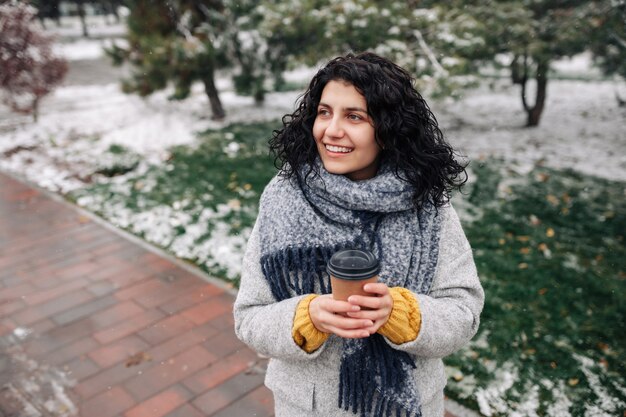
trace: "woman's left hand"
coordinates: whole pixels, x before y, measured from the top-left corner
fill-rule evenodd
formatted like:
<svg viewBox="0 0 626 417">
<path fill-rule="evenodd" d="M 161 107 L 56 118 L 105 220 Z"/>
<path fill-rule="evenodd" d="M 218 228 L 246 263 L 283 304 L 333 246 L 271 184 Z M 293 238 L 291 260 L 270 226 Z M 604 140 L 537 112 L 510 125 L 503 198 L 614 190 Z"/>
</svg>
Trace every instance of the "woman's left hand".
<svg viewBox="0 0 626 417">
<path fill-rule="evenodd" d="M 379 328 L 387 322 L 391 313 L 393 306 L 393 299 L 390 294 L 387 285 L 383 283 L 369 283 L 364 286 L 365 291 L 372 294 L 372 296 L 351 295 L 347 301 L 354 305 L 359 305 L 362 309 L 357 312 L 351 312 L 345 313 L 350 317 L 354 318 L 369 319 L 373 322 L 372 326 L 365 328 L 371 335 L 377 332 Z"/>
</svg>

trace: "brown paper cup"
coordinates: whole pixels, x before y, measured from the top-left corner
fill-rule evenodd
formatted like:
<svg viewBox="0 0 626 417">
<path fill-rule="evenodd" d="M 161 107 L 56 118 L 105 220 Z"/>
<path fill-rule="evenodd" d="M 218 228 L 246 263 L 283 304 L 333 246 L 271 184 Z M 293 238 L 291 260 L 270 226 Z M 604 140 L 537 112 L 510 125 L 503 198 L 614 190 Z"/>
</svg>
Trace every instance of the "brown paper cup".
<svg viewBox="0 0 626 417">
<path fill-rule="evenodd" d="M 350 295 L 360 295 L 369 296 L 373 295 L 364 291 L 363 286 L 368 283 L 374 283 L 378 281 L 378 275 L 366 279 L 358 280 L 348 280 L 335 277 L 331 275 L 331 281 L 332 295 L 335 300 L 347 301 Z"/>
</svg>

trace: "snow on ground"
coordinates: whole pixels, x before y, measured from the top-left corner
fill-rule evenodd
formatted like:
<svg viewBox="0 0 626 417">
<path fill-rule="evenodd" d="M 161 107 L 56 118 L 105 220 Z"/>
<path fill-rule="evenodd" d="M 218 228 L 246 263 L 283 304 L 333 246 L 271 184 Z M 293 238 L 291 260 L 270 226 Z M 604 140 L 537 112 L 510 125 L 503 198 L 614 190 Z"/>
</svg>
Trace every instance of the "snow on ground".
<svg viewBox="0 0 626 417">
<path fill-rule="evenodd" d="M 0 167 L 14 171 L 54 191 L 66 192 L 81 186 L 71 178 L 84 176 L 102 153 L 113 144 L 121 145 L 141 155 L 148 161 L 157 163 L 167 156 L 166 149 L 174 145 L 193 144 L 198 132 L 236 122 L 274 119 L 291 110 L 298 93 L 292 92 L 269 94 L 265 107 L 256 106 L 252 98 L 238 96 L 228 90 L 220 95 L 229 117 L 224 121 L 218 122 L 210 120 L 208 101 L 200 84 L 195 87 L 190 98 L 182 102 L 168 101 L 166 92 L 159 92 L 145 99 L 120 92 L 119 84 L 115 84 L 70 86 L 61 87 L 44 99 L 38 123 L 32 123 L 28 117 L 16 116 L 20 121 L 16 129 L 7 110 L 1 111 L 8 116 L 0 125 L 0 154 L 5 153 L 0 160 Z M 221 80 L 219 87 L 228 88 L 228 80 Z M 53 178 L 43 178 L 46 174 Z"/>
<path fill-rule="evenodd" d="M 614 96 L 620 85 L 611 81 L 591 81 L 551 80 L 548 85 L 547 101 L 540 125 L 534 128 L 524 128 L 526 114 L 522 109 L 519 87 L 513 87 L 501 80 L 492 91 L 486 84 L 477 90 L 469 91 L 463 99 L 457 102 L 433 104 L 434 110 L 447 137 L 458 150 L 475 160 L 495 156 L 514 162 L 518 170 L 526 172 L 539 163 L 556 168 L 571 168 L 577 171 L 605 178 L 626 181 L 626 136 L 623 129 L 626 124 L 626 108 L 619 108 Z"/>
<path fill-rule="evenodd" d="M 124 35 L 125 31 L 125 26 L 123 22 L 117 22 L 114 17 L 110 16 L 96 15 L 91 14 L 86 16 L 87 29 L 91 39 L 98 38 L 105 38 L 118 37 Z M 82 28 L 80 20 L 75 16 L 63 16 L 60 20 L 60 25 L 53 21 L 46 19 L 45 23 L 46 31 L 64 40 L 75 39 L 82 36 Z"/>
<path fill-rule="evenodd" d="M 95 60 L 104 57 L 104 47 L 110 47 L 112 42 L 106 39 L 102 40 L 83 39 L 79 39 L 72 42 L 55 43 L 53 47 L 53 52 L 58 55 L 62 56 L 69 61 L 84 60 Z"/>
</svg>

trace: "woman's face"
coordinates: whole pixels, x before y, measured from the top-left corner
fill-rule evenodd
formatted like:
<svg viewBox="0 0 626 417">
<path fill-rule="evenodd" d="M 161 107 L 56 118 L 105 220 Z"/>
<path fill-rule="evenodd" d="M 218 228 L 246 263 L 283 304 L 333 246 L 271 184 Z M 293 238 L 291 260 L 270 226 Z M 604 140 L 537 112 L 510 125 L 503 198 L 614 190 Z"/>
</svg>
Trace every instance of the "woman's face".
<svg viewBox="0 0 626 417">
<path fill-rule="evenodd" d="M 377 174 L 381 149 L 375 139 L 375 132 L 373 124 L 367 113 L 367 106 L 365 98 L 358 92 L 354 86 L 344 81 L 334 80 L 328 82 L 323 90 L 313 128 L 313 135 L 316 141 L 318 151 L 325 169 L 330 173 L 344 175 L 354 181 L 372 178 Z"/>
</svg>

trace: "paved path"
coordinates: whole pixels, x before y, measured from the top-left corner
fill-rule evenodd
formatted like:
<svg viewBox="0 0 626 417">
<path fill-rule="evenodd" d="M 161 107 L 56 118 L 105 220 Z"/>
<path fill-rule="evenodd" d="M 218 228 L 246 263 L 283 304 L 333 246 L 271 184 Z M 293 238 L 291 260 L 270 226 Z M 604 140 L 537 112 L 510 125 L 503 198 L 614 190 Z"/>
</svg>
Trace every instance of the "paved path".
<svg viewBox="0 0 626 417">
<path fill-rule="evenodd" d="M 237 340 L 233 331 L 232 310 L 233 296 L 224 287 L 205 280 L 198 274 L 95 220 L 74 207 L 0 173 L 0 416 L 61 416 L 67 414 L 88 417 L 131 417 L 270 416 L 274 413 L 271 393 L 263 385 L 264 361 Z"/>
</svg>

